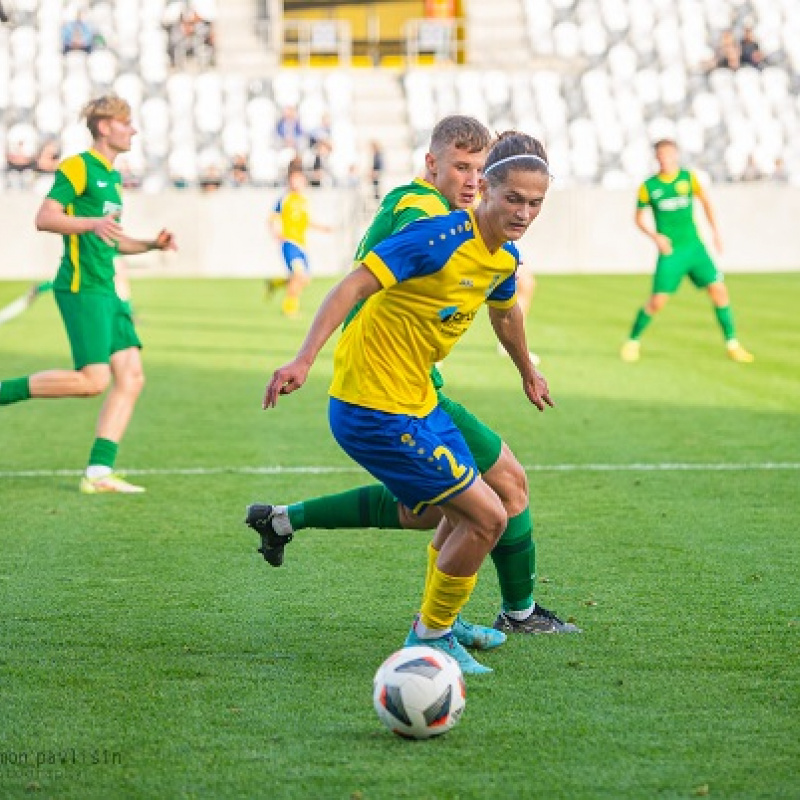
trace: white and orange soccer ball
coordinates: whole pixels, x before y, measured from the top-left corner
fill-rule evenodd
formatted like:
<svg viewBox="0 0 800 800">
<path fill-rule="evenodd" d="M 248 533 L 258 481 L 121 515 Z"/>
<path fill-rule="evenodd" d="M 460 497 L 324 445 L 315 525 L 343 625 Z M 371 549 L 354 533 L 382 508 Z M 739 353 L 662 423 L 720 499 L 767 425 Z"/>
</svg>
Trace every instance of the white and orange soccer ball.
<svg viewBox="0 0 800 800">
<path fill-rule="evenodd" d="M 412 739 L 425 739 L 445 733 L 456 725 L 465 707 L 466 689 L 459 665 L 451 656 L 437 649 L 426 646 L 414 646 L 401 649 L 389 656 L 379 668 L 374 678 L 373 703 L 379 718 L 389 730 L 401 737 Z"/>
</svg>

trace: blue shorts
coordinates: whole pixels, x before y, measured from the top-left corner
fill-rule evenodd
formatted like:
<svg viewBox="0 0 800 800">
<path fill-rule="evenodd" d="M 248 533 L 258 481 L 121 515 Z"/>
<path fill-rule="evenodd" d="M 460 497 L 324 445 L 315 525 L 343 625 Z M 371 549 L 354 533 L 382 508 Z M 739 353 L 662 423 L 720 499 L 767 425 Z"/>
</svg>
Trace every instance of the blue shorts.
<svg viewBox="0 0 800 800">
<path fill-rule="evenodd" d="M 282 244 L 282 253 L 288 273 L 294 273 L 296 266 L 297 268 L 300 261 L 306 273 L 310 272 L 310 267 L 307 255 L 304 250 L 297 245 L 286 240 Z"/>
<path fill-rule="evenodd" d="M 448 414 L 439 407 L 423 418 L 400 414 L 391 414 L 364 408 L 330 398 L 329 421 L 334 438 L 348 455 L 388 488 L 396 498 L 416 514 L 421 514 L 428 506 L 441 504 L 469 488 L 478 476 L 479 471 L 463 437 Z"/>
</svg>

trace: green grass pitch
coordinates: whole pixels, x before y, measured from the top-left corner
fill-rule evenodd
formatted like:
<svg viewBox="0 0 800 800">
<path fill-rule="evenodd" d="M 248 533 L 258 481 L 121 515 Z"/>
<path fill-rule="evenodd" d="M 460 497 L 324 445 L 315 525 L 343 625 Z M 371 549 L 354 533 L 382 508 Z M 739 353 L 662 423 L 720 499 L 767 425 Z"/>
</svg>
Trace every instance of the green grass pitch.
<svg viewBox="0 0 800 800">
<path fill-rule="evenodd" d="M 646 333 L 641 363 L 626 366 L 618 358 L 619 346 L 649 286 L 647 277 L 541 277 L 528 328 L 558 407 L 541 415 L 526 403 L 510 361 L 497 356 L 485 314 L 444 365 L 449 392 L 495 427 L 529 469 L 539 557 L 538 600 L 585 629 L 579 636 L 516 638 L 481 659 L 496 672 L 468 680 L 467 707 L 460 725 L 440 740 L 406 743 L 382 728 L 371 707 L 371 680 L 380 662 L 401 644 L 421 595 L 427 533 L 301 531 L 288 549 L 284 568 L 271 569 L 256 552 L 258 537 L 242 524 L 245 504 L 257 500 L 290 501 L 360 485 L 366 477 L 339 451 L 327 429 L 325 394 L 331 371 L 331 347 L 324 350 L 306 387 L 269 412 L 260 410 L 265 380 L 294 353 L 329 282 L 317 281 L 303 298 L 305 318 L 286 322 L 255 281 L 137 281 L 134 286 L 148 382 L 118 459 L 149 490 L 142 496 L 82 496 L 76 491 L 101 400 L 34 401 L 0 409 L 0 798 L 320 798 L 378 800 L 581 798 L 790 798 L 800 793 L 800 274 L 730 277 L 741 342 L 758 357 L 752 366 L 728 362 L 705 295 L 684 287 Z M 0 378 L 70 363 L 67 344 L 51 297 L 0 329 Z M 496 579 L 487 563 L 468 609 L 468 618 L 490 624 L 498 607 Z M 0 283 L 0 306 L 25 291 L 21 283 Z"/>
</svg>

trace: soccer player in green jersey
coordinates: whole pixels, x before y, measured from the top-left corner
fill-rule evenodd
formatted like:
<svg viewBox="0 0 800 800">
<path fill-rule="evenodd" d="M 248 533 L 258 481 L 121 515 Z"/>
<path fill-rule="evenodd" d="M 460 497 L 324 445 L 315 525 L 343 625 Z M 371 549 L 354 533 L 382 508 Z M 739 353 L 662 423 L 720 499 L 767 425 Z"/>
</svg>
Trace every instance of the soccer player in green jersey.
<svg viewBox="0 0 800 800">
<path fill-rule="evenodd" d="M 492 554 L 500 584 L 502 607 L 494 626 L 505 632 L 534 633 L 578 630 L 533 601 L 536 564 L 526 473 L 500 436 L 457 402 L 444 395 L 442 377 L 434 367 L 431 375 L 441 408 L 449 414 L 464 437 L 485 480 L 500 497 L 509 511 L 508 526 Z M 451 208 L 470 208 L 478 197 L 478 186 L 491 136 L 482 124 L 471 117 L 453 116 L 441 120 L 434 129 L 425 164 L 425 177 L 388 192 L 356 252 L 356 264 L 379 243 L 416 220 L 448 213 Z M 434 505 L 420 515 L 414 514 L 381 483 L 333 495 L 314 498 L 289 505 L 251 505 L 246 522 L 261 534 L 263 542 L 260 552 L 275 567 L 283 562 L 284 548 L 295 531 L 309 527 L 328 529 L 374 527 L 386 529 L 430 529 L 438 526 L 443 512 Z M 486 648 L 498 642 L 490 630 L 458 619 L 453 629 L 461 644 Z M 435 538 L 428 550 L 430 562 L 435 561 L 439 545 Z M 497 334 L 503 341 L 507 336 L 501 325 Z M 348 316 L 348 322 L 358 312 L 355 308 Z"/>
<path fill-rule="evenodd" d="M 112 164 L 119 153 L 128 152 L 135 131 L 128 102 L 110 94 L 91 101 L 82 112 L 94 141 L 90 150 L 65 159 L 58 168 L 53 186 L 37 212 L 36 228 L 64 236 L 64 254 L 54 282 L 54 293 L 72 349 L 75 370 L 51 370 L 0 382 L 0 406 L 32 398 L 88 397 L 99 395 L 110 387 L 98 419 L 95 439 L 80 487 L 82 493 L 139 493 L 145 489 L 131 484 L 114 472 L 116 454 L 144 382 L 139 339 L 129 313 L 115 291 L 115 256 L 175 249 L 174 236 L 164 229 L 152 240 L 131 239 L 119 224 L 122 210 L 121 177 Z"/>
<path fill-rule="evenodd" d="M 652 319 L 665 305 L 687 274 L 696 287 L 707 289 L 726 342 L 728 356 L 736 362 L 749 363 L 755 359 L 737 340 L 727 287 L 699 234 L 694 218 L 694 198 L 701 204 L 711 229 L 715 250 L 721 251 L 722 247 L 713 208 L 704 189 L 692 171 L 680 167 L 678 147 L 673 140 L 660 140 L 655 145 L 655 154 L 660 170 L 640 186 L 635 223 L 655 244 L 659 253 L 650 299 L 637 315 L 628 338 L 621 350 L 621 358 L 628 362 L 638 361 L 640 356 L 640 338 Z M 652 211 L 654 226 L 647 219 L 647 207 Z"/>
<path fill-rule="evenodd" d="M 376 245 L 325 298 L 295 359 L 275 371 L 265 390 L 264 408 L 275 407 L 279 396 L 301 388 L 319 352 L 358 301 L 367 301 L 339 338 L 334 357 L 334 373 L 330 391 L 329 416 L 332 433 L 345 452 L 385 485 L 415 515 L 434 504 L 443 514 L 434 538 L 436 552 L 428 561 L 426 584 L 419 613 L 405 642 L 407 646 L 422 644 L 441 649 L 456 658 L 465 674 L 491 671 L 471 657 L 456 638 L 453 627 L 476 582 L 479 566 L 505 532 L 512 511 L 482 477 L 464 438 L 438 397 L 428 375 L 435 361 L 444 359 L 486 303 L 494 327 L 519 371 L 526 397 L 541 410 L 552 404 L 547 384 L 530 362 L 521 312 L 516 301 L 515 273 L 521 259 L 515 245 L 539 213 L 551 181 L 544 148 L 533 138 L 513 131 L 501 136 L 489 153 L 479 187 L 482 199 L 478 206 L 414 222 Z"/>
</svg>

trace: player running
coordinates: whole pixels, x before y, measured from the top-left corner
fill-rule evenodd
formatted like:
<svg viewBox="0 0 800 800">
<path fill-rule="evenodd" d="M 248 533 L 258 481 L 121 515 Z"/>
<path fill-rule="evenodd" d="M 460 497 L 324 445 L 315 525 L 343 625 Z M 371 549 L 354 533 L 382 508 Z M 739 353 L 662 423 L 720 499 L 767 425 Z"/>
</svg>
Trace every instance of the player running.
<svg viewBox="0 0 800 800">
<path fill-rule="evenodd" d="M 288 317 L 296 317 L 299 312 L 299 301 L 303 290 L 310 283 L 310 265 L 306 249 L 306 237 L 309 229 L 314 229 L 324 232 L 331 232 L 331 227 L 311 221 L 308 198 L 305 192 L 307 181 L 301 161 L 293 159 L 288 168 L 288 191 L 279 198 L 270 217 L 270 224 L 274 238 L 280 243 L 282 256 L 288 273 L 288 279 L 267 279 L 267 293 L 271 293 L 278 285 L 286 284 L 286 291 L 282 304 L 282 313 Z"/>
<path fill-rule="evenodd" d="M 173 234 L 163 229 L 153 240 L 137 240 L 126 235 L 120 223 L 122 209 L 121 176 L 113 167 L 117 154 L 128 151 L 135 131 L 128 102 L 111 94 L 91 101 L 82 112 L 93 138 L 93 149 L 65 159 L 59 166 L 53 186 L 36 215 L 37 229 L 63 235 L 64 253 L 54 283 L 54 295 L 69 338 L 75 369 L 47 371 L 0 382 L 0 406 L 35 398 L 89 397 L 101 394 L 111 386 L 99 415 L 96 436 L 79 490 L 85 493 L 141 493 L 144 488 L 131 484 L 114 472 L 117 451 L 144 383 L 140 352 L 141 344 L 130 316 L 115 290 L 115 256 L 140 254 L 154 249 L 175 250 Z"/>
<path fill-rule="evenodd" d="M 636 224 L 656 245 L 659 252 L 651 295 L 645 306 L 638 312 L 628 339 L 621 349 L 621 358 L 629 363 L 640 359 L 640 338 L 652 319 L 666 304 L 670 296 L 676 291 L 687 274 L 696 287 L 707 289 L 731 359 L 743 363 L 754 362 L 754 356 L 742 347 L 737 339 L 728 292 L 723 280 L 699 234 L 693 215 L 695 197 L 700 202 L 710 226 L 715 249 L 721 253 L 722 245 L 713 208 L 705 191 L 693 172 L 680 167 L 678 148 L 674 141 L 665 139 L 657 142 L 654 147 L 660 171 L 646 180 L 640 188 L 635 219 Z M 648 206 L 652 212 L 655 228 L 646 218 Z"/>
</svg>

